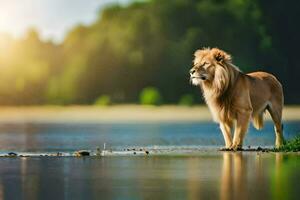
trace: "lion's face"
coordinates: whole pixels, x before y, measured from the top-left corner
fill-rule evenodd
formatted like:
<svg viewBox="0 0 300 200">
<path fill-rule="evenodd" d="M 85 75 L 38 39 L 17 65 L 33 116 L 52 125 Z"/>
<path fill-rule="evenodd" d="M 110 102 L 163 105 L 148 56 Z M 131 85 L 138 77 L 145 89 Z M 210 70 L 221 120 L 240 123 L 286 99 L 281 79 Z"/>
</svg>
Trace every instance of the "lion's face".
<svg viewBox="0 0 300 200">
<path fill-rule="evenodd" d="M 193 85 L 200 85 L 202 80 L 202 82 L 210 82 L 214 79 L 214 75 L 216 66 L 215 63 L 208 59 L 203 59 L 197 62 L 194 62 L 194 66 L 190 71 L 190 78 Z"/>
<path fill-rule="evenodd" d="M 190 79 L 192 84 L 195 85 L 199 85 L 203 82 L 204 83 L 212 83 L 216 77 L 218 78 L 220 73 L 224 73 L 224 66 L 221 64 L 225 61 L 230 61 L 231 59 L 230 55 L 229 55 L 223 51 L 216 48 L 212 48 L 214 49 L 207 49 L 197 50 L 195 53 L 194 65 L 192 69 L 190 69 Z"/>
<path fill-rule="evenodd" d="M 192 69 L 190 71 L 190 79 L 193 85 L 200 85 L 202 81 L 203 82 L 211 82 L 213 81 L 216 67 L 218 67 L 213 56 L 210 52 L 212 50 L 208 49 L 203 49 L 205 50 L 200 50 L 195 53 L 194 65 Z M 196 54 L 197 52 L 197 56 Z"/>
</svg>

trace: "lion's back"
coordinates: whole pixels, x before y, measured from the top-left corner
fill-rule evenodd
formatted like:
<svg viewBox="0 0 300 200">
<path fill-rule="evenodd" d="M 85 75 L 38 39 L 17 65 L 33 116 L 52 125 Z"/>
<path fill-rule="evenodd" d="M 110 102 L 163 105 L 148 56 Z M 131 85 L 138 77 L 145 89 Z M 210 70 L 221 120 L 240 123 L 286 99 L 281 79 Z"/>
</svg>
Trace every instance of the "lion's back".
<svg viewBox="0 0 300 200">
<path fill-rule="evenodd" d="M 258 99 L 255 97 L 260 97 L 262 101 L 270 100 L 273 98 L 279 99 L 278 100 L 283 103 L 283 91 L 281 83 L 278 80 L 275 76 L 269 73 L 265 72 L 253 72 L 246 75 L 250 78 L 249 79 L 251 84 L 250 94 L 251 92 L 251 97 L 254 97 L 254 99 Z"/>
<path fill-rule="evenodd" d="M 276 89 L 282 90 L 282 86 L 281 84 L 276 77 L 272 74 L 266 72 L 260 71 L 256 72 L 248 73 L 247 76 L 251 77 L 251 81 L 257 84 L 261 84 L 260 83 L 265 85 L 267 84 L 270 88 L 271 90 Z"/>
</svg>

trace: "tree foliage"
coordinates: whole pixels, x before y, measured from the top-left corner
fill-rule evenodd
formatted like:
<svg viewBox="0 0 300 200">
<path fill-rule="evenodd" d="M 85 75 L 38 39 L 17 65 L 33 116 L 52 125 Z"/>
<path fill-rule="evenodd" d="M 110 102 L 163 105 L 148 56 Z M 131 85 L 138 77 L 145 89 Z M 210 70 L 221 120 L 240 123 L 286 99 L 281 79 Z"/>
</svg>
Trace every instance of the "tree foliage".
<svg viewBox="0 0 300 200">
<path fill-rule="evenodd" d="M 78 25 L 69 32 L 61 44 L 41 41 L 37 31 L 29 30 L 25 38 L 16 40 L 6 35 L 0 35 L 0 64 L 1 68 L 0 81 L 0 104 L 92 104 L 101 95 L 108 95 L 113 103 L 138 103 L 139 95 L 143 88 L 152 86 L 158 89 L 165 103 L 177 103 L 182 95 L 189 94 L 196 97 L 195 101 L 200 103 L 201 99 L 198 88 L 190 86 L 188 72 L 192 63 L 193 53 L 196 49 L 204 47 L 219 47 L 231 53 L 234 58 L 234 63 L 245 72 L 260 70 L 271 72 L 283 83 L 286 96 L 286 103 L 300 103 L 299 85 L 297 81 L 299 70 L 297 59 L 297 48 L 300 43 L 298 35 L 300 27 L 295 25 L 298 15 L 299 2 L 293 0 L 288 3 L 278 1 L 267 2 L 255 0 L 151 0 L 133 2 L 127 6 L 111 5 L 100 12 L 97 20 L 90 26 Z"/>
</svg>

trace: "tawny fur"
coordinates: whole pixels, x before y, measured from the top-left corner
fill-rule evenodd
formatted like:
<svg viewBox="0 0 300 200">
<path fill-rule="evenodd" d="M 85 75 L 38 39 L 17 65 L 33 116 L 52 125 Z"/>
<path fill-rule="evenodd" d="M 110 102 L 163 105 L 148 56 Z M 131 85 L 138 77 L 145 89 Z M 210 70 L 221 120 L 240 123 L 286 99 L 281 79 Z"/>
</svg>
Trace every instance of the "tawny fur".
<svg viewBox="0 0 300 200">
<path fill-rule="evenodd" d="M 283 144 L 283 138 L 281 122 L 282 121 L 283 93 L 282 87 L 279 81 L 271 74 L 264 72 L 256 72 L 245 74 L 238 69 L 232 62 L 231 56 L 224 51 L 217 48 L 205 48 L 195 52 L 194 66 L 191 70 L 191 82 L 195 85 L 200 85 L 204 98 L 212 114 L 214 120 L 220 123 L 220 127 L 224 137 L 226 148 L 237 149 L 242 147 L 244 137 L 247 131 L 249 123 L 251 119 L 255 128 L 260 129 L 263 127 L 263 114 L 267 109 L 274 122 L 274 127 L 276 135 L 276 140 L 275 145 L 278 147 Z M 234 138 L 232 140 L 231 131 L 234 127 Z"/>
<path fill-rule="evenodd" d="M 258 130 L 262 129 L 264 125 L 263 116 L 264 113 L 262 112 L 258 114 L 257 115 L 252 117 L 253 120 L 252 121 L 254 127 Z"/>
</svg>

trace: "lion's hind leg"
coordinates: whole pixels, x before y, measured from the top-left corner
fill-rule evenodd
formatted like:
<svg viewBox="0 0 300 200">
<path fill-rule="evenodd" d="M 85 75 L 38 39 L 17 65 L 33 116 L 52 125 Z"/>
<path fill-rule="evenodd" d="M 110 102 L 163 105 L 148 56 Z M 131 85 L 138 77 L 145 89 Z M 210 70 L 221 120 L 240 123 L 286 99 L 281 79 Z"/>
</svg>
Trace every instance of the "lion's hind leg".
<svg viewBox="0 0 300 200">
<path fill-rule="evenodd" d="M 283 144 L 284 140 L 283 134 L 282 119 L 282 106 L 277 103 L 272 103 L 267 109 L 269 112 L 271 116 L 274 123 L 274 128 L 276 136 L 276 139 L 275 144 L 276 148 L 280 147 Z"/>
</svg>

